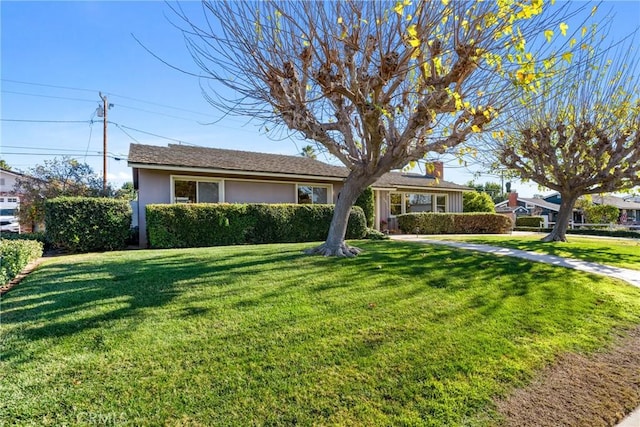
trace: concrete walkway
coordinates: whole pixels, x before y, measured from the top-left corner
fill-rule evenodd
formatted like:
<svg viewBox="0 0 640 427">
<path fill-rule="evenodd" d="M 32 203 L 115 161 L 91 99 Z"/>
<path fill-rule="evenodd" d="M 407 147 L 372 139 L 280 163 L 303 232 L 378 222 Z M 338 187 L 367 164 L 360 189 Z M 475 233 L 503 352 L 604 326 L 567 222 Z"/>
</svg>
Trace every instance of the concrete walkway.
<svg viewBox="0 0 640 427">
<path fill-rule="evenodd" d="M 620 279 L 636 287 L 640 287 L 640 270 L 634 270 L 567 258 L 516 249 L 504 248 L 489 245 L 469 243 L 460 241 L 448 241 L 435 239 L 431 239 L 414 235 L 396 235 L 391 238 L 396 240 L 417 242 L 449 246 L 469 250 L 482 252 L 525 259 L 531 261 L 545 263 L 557 266 L 574 269 L 591 273 Z"/>
<path fill-rule="evenodd" d="M 458 241 L 448 241 L 433 239 L 416 235 L 396 235 L 390 237 L 394 240 L 406 241 L 449 246 L 463 249 L 519 258 L 537 262 L 546 263 L 596 274 L 620 279 L 636 287 L 640 287 L 640 271 L 610 266 L 589 262 L 521 250 L 505 248 L 481 244 L 476 244 Z M 640 427 L 640 406 L 618 424 L 614 427 Z"/>
</svg>

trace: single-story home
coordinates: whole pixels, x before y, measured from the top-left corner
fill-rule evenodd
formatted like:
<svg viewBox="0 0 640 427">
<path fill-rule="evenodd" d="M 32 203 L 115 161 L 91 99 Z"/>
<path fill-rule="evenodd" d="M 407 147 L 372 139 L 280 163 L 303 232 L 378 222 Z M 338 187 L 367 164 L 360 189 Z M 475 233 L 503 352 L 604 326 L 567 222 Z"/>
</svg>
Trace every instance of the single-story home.
<svg viewBox="0 0 640 427">
<path fill-rule="evenodd" d="M 609 195 L 592 195 L 592 203 L 598 205 L 609 205 L 614 206 L 619 209 L 620 213 L 619 220 L 620 224 L 633 225 L 640 224 L 640 202 L 634 201 L 635 200 Z"/>
<path fill-rule="evenodd" d="M 511 192 L 507 200 L 495 204 L 496 212 L 509 214 L 512 213 L 516 216 L 526 215 L 547 216 L 549 222 L 555 222 L 561 203 L 561 198 L 560 193 L 556 192 L 550 194 L 542 198 L 528 198 L 520 197 L 517 193 Z M 611 205 L 617 207 L 620 211 L 619 222 L 624 225 L 634 225 L 640 223 L 640 203 L 623 198 L 609 195 L 592 195 L 592 203 L 598 205 Z M 574 224 L 580 224 L 585 223 L 585 217 L 582 209 L 573 207 L 573 220 Z"/>
<path fill-rule="evenodd" d="M 348 173 L 348 168 L 328 164 L 308 157 L 253 152 L 170 144 L 166 146 L 131 144 L 127 163 L 133 170 L 134 187 L 138 190 L 138 207 L 137 212 L 141 246 L 147 246 L 145 208 L 147 204 L 199 203 L 334 203 Z M 425 175 L 397 172 L 386 173 L 372 186 L 375 198 L 375 228 L 379 230 L 394 229 L 396 215 L 411 212 L 463 212 L 462 193 L 472 189 L 445 181 L 442 162 L 434 162 L 434 173 Z"/>
</svg>

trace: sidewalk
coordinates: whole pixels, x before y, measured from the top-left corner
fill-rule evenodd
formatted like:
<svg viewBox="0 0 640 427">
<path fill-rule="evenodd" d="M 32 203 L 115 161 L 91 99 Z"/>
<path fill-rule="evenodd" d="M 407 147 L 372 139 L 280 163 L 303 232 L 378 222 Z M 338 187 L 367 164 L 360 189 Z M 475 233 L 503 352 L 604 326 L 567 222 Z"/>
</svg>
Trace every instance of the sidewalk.
<svg viewBox="0 0 640 427">
<path fill-rule="evenodd" d="M 570 268 L 591 273 L 620 279 L 632 285 L 640 288 L 640 271 L 610 266 L 589 262 L 521 250 L 505 248 L 481 244 L 476 244 L 457 241 L 446 241 L 421 237 L 418 235 L 396 235 L 390 237 L 394 240 L 406 241 L 449 246 L 462 249 L 513 257 Z M 639 407 L 614 427 L 640 427 L 640 407 Z"/>
<path fill-rule="evenodd" d="M 515 249 L 503 248 L 489 245 L 469 243 L 460 241 L 448 241 L 433 239 L 412 235 L 396 235 L 391 237 L 393 240 L 410 241 L 449 246 L 463 249 L 519 258 L 525 259 L 531 261 L 545 263 L 563 267 L 570 268 L 591 273 L 620 279 L 636 287 L 640 287 L 640 271 L 611 266 L 590 262 L 527 251 Z"/>
</svg>

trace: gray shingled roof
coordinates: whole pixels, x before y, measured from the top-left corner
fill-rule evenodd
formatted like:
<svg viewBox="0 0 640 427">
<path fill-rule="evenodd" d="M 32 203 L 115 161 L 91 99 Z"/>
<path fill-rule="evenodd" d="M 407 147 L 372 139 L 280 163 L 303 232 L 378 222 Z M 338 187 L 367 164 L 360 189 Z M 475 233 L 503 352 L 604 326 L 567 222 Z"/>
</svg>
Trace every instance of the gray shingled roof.
<svg viewBox="0 0 640 427">
<path fill-rule="evenodd" d="M 348 174 L 348 169 L 342 166 L 334 166 L 308 157 L 253 152 L 203 147 L 199 147 L 171 144 L 167 147 L 138 144 L 131 144 L 128 158 L 129 166 L 144 168 L 143 166 L 210 169 L 218 171 L 245 172 L 306 176 L 317 178 L 346 178 Z M 446 189 L 468 190 L 470 188 L 441 180 L 437 184 L 432 176 L 394 172 L 389 172 L 381 177 L 374 185 L 380 187 L 426 187 Z"/>
<path fill-rule="evenodd" d="M 619 197 L 607 195 L 593 195 L 592 200 L 594 204 L 609 205 L 615 206 L 619 209 L 640 210 L 640 203 L 625 200 Z"/>
<path fill-rule="evenodd" d="M 516 200 L 531 204 L 550 210 L 555 211 L 559 211 L 560 205 L 558 204 L 552 203 L 540 198 L 530 198 L 518 197 Z M 505 200 L 496 204 L 496 208 L 502 206 L 508 206 L 508 200 Z"/>
</svg>

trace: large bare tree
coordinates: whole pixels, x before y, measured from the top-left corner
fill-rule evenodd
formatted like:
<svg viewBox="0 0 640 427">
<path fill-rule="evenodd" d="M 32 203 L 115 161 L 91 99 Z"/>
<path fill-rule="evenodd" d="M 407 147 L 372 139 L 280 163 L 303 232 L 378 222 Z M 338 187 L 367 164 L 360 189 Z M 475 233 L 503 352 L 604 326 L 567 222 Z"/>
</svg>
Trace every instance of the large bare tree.
<svg viewBox="0 0 640 427">
<path fill-rule="evenodd" d="M 566 233 L 576 201 L 581 195 L 623 191 L 640 184 L 640 76 L 638 64 L 638 50 L 633 45 L 606 49 L 594 49 L 599 38 L 587 37 L 581 43 L 575 57 L 567 57 L 549 66 L 548 72 L 553 74 L 553 80 L 541 79 L 541 88 L 535 93 L 529 93 L 521 100 L 525 108 L 517 108 L 518 114 L 512 116 L 506 133 L 494 135 L 500 162 L 523 178 L 559 192 L 561 196 L 561 205 L 555 226 L 543 241 L 566 241 Z M 582 35 L 591 31 L 585 28 Z"/>
<path fill-rule="evenodd" d="M 210 103 L 229 114 L 237 114 L 280 125 L 323 146 L 351 171 L 337 199 L 334 215 L 326 242 L 312 252 L 328 255 L 351 256 L 359 251 L 344 244 L 344 239 L 349 211 L 359 194 L 383 174 L 421 159 L 428 153 L 443 153 L 460 144 L 496 117 L 502 101 L 514 86 L 533 85 L 533 77 L 528 70 L 535 58 L 527 48 L 527 41 L 539 33 L 561 29 L 565 6 L 556 6 L 553 15 L 544 10 L 542 0 L 519 2 L 507 0 L 465 1 L 434 0 L 428 1 L 281 1 L 258 2 L 202 1 L 203 16 L 188 15 L 178 3 L 174 9 L 182 19 L 181 27 L 190 53 L 210 83 L 203 88 Z"/>
</svg>

